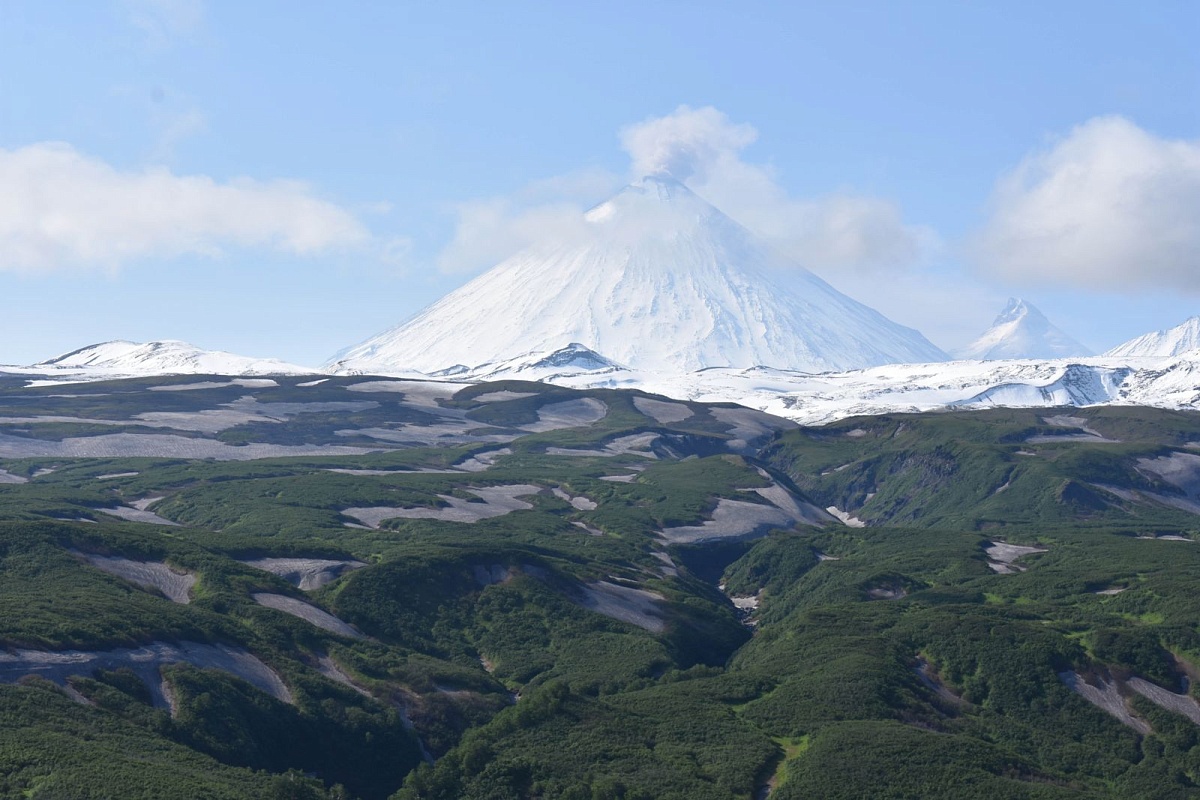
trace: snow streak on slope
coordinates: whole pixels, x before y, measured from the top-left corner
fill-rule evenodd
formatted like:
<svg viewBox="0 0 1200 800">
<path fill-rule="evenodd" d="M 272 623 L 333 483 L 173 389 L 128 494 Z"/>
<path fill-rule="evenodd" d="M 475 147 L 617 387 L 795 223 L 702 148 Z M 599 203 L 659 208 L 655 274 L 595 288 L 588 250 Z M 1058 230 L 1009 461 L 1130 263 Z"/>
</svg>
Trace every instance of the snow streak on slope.
<svg viewBox="0 0 1200 800">
<path fill-rule="evenodd" d="M 670 177 L 649 177 L 631 185 L 584 216 L 577 235 L 535 246 L 518 254 L 449 295 L 405 323 L 347 351 L 331 367 L 337 371 L 368 373 L 410 369 L 432 372 L 506 361 L 528 353 L 552 353 L 576 342 L 632 369 L 675 374 L 710 367 L 766 365 L 817 372 L 889 363 L 944 360 L 945 355 L 914 330 L 899 325 L 846 296 L 756 239 L 754 235 Z"/>
<path fill-rule="evenodd" d="M 1194 316 L 1180 325 L 1170 329 L 1146 334 L 1129 341 L 1109 351 L 1104 355 L 1119 357 L 1165 357 L 1178 356 L 1200 349 L 1200 317 Z"/>
<path fill-rule="evenodd" d="M 1035 306 L 1017 298 L 1010 298 L 1007 305 L 988 330 L 969 346 L 956 354 L 959 358 L 982 360 L 1051 358 L 1066 358 L 1092 355 L 1091 351 L 1056 327 Z"/>
<path fill-rule="evenodd" d="M 272 359 L 260 359 L 236 355 L 227 352 L 202 350 L 184 342 L 171 340 L 156 341 L 143 344 L 118 340 L 88 346 L 34 365 L 32 369 L 50 372 L 85 370 L 120 375 L 218 374 L 243 376 L 248 375 L 308 374 L 315 370 Z"/>
</svg>

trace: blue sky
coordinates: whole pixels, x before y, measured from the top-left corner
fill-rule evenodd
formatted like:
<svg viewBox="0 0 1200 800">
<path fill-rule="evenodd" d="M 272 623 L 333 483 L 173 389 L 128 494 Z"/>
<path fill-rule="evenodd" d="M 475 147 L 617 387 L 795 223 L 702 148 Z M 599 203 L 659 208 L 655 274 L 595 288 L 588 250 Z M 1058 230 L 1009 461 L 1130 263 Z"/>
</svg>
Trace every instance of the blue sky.
<svg viewBox="0 0 1200 800">
<path fill-rule="evenodd" d="M 0 363 L 25 363 L 100 340 L 177 338 L 202 346 L 311 364 L 400 321 L 504 256 L 547 220 L 600 200 L 662 148 L 687 151 L 694 188 L 744 223 L 772 237 L 833 284 L 949 348 L 987 327 L 1009 295 L 1023 295 L 1079 339 L 1099 350 L 1200 312 L 1200 8 L 1195 2 L 625 3 L 248 3 L 160 0 L 46 4 L 13 0 L 0 11 Z"/>
</svg>

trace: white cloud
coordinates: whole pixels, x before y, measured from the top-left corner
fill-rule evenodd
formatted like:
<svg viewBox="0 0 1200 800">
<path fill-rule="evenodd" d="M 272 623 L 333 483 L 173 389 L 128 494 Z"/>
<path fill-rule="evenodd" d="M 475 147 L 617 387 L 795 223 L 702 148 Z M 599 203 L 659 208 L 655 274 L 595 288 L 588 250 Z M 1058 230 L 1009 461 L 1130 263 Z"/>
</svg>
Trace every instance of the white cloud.
<svg viewBox="0 0 1200 800">
<path fill-rule="evenodd" d="M 1168 140 L 1154 136 L 1122 117 L 1100 117 L 1082 124 L 1047 150 L 1029 156 L 1013 173 L 1003 178 L 996 188 L 990 220 L 972 250 L 988 273 L 1001 278 L 1041 285 L 1048 283 L 1103 289 L 1167 287 L 1200 292 L 1200 141 Z"/>
<path fill-rule="evenodd" d="M 758 138 L 757 131 L 751 125 L 734 123 L 713 107 L 695 108 L 683 105 L 670 114 L 622 128 L 621 140 L 632 161 L 632 177 L 666 171 L 735 219 L 775 243 L 802 265 L 824 273 L 871 271 L 909 266 L 938 242 L 931 230 L 905 224 L 898 206 L 884 199 L 841 191 L 817 198 L 792 198 L 778 182 L 771 166 L 745 161 L 741 152 Z"/>
<path fill-rule="evenodd" d="M 582 207 L 569 202 L 524 206 L 510 198 L 493 198 L 460 204 L 457 208 L 458 220 L 453 241 L 438 255 L 438 268 L 445 273 L 469 272 L 492 266 L 512 254 L 538 241 L 568 239 L 585 231 Z"/>
<path fill-rule="evenodd" d="M 748 124 L 733 124 L 724 113 L 712 107 L 694 109 L 683 105 L 670 114 L 623 127 L 619 134 L 622 146 L 632 159 L 631 171 L 634 178 L 665 172 L 680 181 L 707 180 L 710 170 L 725 168 L 738 160 L 738 153 L 757 139 L 758 131 Z"/>
<path fill-rule="evenodd" d="M 436 258 L 439 270 L 446 273 L 465 273 L 491 267 L 508 256 L 536 242 L 552 239 L 568 239 L 584 232 L 585 224 L 582 216 L 587 207 L 602 199 L 620 185 L 619 179 L 606 171 L 592 169 L 532 182 L 511 196 L 496 197 L 462 203 L 455 207 L 457 220 L 454 237 Z"/>
<path fill-rule="evenodd" d="M 590 168 L 573 171 L 566 174 L 532 182 L 518 192 L 515 199 L 523 204 L 550 204 L 564 202 L 586 205 L 593 205 L 619 189 L 623 183 L 619 177 L 607 170 L 596 168 Z"/>
<path fill-rule="evenodd" d="M 314 196 L 306 185 L 291 181 L 262 182 L 241 178 L 222 184 L 204 175 L 178 176 L 163 168 L 123 172 L 60 143 L 41 143 L 13 150 L 0 149 L 0 269 L 42 271 L 65 267 L 92 267 L 115 268 L 131 261 L 152 257 L 168 258 L 191 254 L 218 255 L 227 247 L 266 247 L 305 256 L 334 248 L 369 244 L 371 236 L 352 214 Z"/>
<path fill-rule="evenodd" d="M 919 267 L 890 275 L 886 281 L 868 273 L 848 273 L 835 276 L 830 281 L 836 288 L 899 323 L 920 330 L 929 340 L 948 352 L 964 347 L 985 331 L 995 317 L 1003 308 L 1007 295 L 974 280 L 969 276 L 943 270 Z"/>
<path fill-rule="evenodd" d="M 886 200 L 845 191 L 814 199 L 793 199 L 777 181 L 770 167 L 743 160 L 742 151 L 759 137 L 752 125 L 735 123 L 716 108 L 680 106 L 672 113 L 623 127 L 619 132 L 620 142 L 631 158 L 629 180 L 660 173 L 669 173 L 738 221 L 767 238 L 801 264 L 823 273 L 868 272 L 909 266 L 937 245 L 937 238 L 930 230 L 906 224 L 897 206 Z M 605 170 L 588 170 L 531 184 L 514 195 L 459 204 L 455 237 L 438 258 L 439 269 L 446 272 L 468 272 L 491 266 L 510 254 L 545 237 L 567 235 L 579 230 L 579 213 L 617 189 L 622 181 Z"/>
</svg>

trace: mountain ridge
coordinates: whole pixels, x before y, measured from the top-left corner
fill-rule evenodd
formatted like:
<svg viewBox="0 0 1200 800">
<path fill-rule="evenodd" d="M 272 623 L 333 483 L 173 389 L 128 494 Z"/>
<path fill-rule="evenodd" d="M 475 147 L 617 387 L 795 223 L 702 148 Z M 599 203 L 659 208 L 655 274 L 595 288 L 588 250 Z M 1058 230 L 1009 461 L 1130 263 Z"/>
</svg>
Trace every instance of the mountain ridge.
<svg viewBox="0 0 1200 800">
<path fill-rule="evenodd" d="M 1194 316 L 1175 327 L 1148 333 L 1130 340 L 1106 352 L 1105 356 L 1124 357 L 1166 357 L 1179 356 L 1200 349 L 1200 316 Z"/>
<path fill-rule="evenodd" d="M 202 349 L 183 341 L 166 339 L 142 343 L 125 340 L 112 340 L 88 345 L 31 365 L 31 369 L 40 369 L 57 371 L 92 370 L 122 374 L 150 375 L 159 374 L 207 374 L 240 375 L 309 374 L 316 370 L 275 359 L 243 356 L 223 351 Z"/>
</svg>

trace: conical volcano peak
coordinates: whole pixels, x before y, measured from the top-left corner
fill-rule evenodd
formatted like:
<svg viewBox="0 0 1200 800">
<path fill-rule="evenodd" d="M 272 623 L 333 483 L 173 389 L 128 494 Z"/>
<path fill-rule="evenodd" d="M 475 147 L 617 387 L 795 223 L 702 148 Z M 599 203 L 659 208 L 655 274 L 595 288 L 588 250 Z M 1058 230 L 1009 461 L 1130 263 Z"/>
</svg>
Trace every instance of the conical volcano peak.
<svg viewBox="0 0 1200 800">
<path fill-rule="evenodd" d="M 621 189 L 612 197 L 596 206 L 586 213 L 585 218 L 590 222 L 603 222 L 628 218 L 640 219 L 652 214 L 657 222 L 661 222 L 666 215 L 677 215 L 682 219 L 693 219 L 717 216 L 725 218 L 724 214 L 681 182 L 667 173 L 657 173 L 642 177 Z"/>
<path fill-rule="evenodd" d="M 993 325 L 998 325 L 1019 320 L 1026 317 L 1041 319 L 1045 317 L 1038 309 L 1021 298 L 1010 297 L 1004 309 L 996 318 Z"/>
<path fill-rule="evenodd" d="M 1024 300 L 1020 298 L 1010 297 L 1007 302 L 1004 308 L 995 320 L 1000 321 L 1009 321 L 1023 315 L 1028 310 Z"/>
<path fill-rule="evenodd" d="M 972 344 L 957 353 L 960 358 L 980 360 L 1014 359 L 1021 358 L 1060 358 L 1090 355 L 1090 350 L 1053 325 L 1039 309 L 1021 298 L 1009 298 L 1003 310 L 995 319 L 991 327 Z"/>
<path fill-rule="evenodd" d="M 657 192 L 660 199 L 668 201 L 679 194 L 695 196 L 694 192 L 681 181 L 677 179 L 668 172 L 663 171 L 646 175 L 632 182 L 629 186 Z"/>
<path fill-rule="evenodd" d="M 942 361 L 946 355 L 915 331 L 901 326 L 842 294 L 803 267 L 792 262 L 667 173 L 639 179 L 587 213 L 584 227 L 548 238 L 516 254 L 397 327 L 346 351 L 332 366 L 357 372 L 405 369 L 434 372 L 458 365 L 480 367 L 580 346 L 631 369 L 670 375 L 714 366 L 745 368 L 762 365 L 811 372 L 857 368 L 886 363 Z"/>
</svg>

